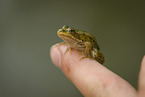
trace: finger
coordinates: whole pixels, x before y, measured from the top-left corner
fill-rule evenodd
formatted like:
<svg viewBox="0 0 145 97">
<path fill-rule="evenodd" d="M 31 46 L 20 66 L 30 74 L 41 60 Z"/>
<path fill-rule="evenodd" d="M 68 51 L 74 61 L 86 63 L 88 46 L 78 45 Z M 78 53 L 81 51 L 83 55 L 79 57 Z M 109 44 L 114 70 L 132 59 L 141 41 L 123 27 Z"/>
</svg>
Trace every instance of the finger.
<svg viewBox="0 0 145 97">
<path fill-rule="evenodd" d="M 145 95 L 145 56 L 144 56 L 142 61 L 141 66 L 139 77 L 139 97 L 144 97 Z"/>
<path fill-rule="evenodd" d="M 137 94 L 135 89 L 128 83 L 117 75 L 112 72 L 96 61 L 86 58 L 82 60 L 79 59 L 83 56 L 80 56 L 77 51 L 72 50 L 72 52 L 71 53 L 67 52 L 64 56 L 64 53 L 67 47 L 66 46 L 62 46 L 58 47 L 54 46 L 51 49 L 51 56 L 52 60 L 56 66 L 58 66 L 64 73 L 67 77 L 80 91 L 85 97 L 136 97 Z"/>
</svg>

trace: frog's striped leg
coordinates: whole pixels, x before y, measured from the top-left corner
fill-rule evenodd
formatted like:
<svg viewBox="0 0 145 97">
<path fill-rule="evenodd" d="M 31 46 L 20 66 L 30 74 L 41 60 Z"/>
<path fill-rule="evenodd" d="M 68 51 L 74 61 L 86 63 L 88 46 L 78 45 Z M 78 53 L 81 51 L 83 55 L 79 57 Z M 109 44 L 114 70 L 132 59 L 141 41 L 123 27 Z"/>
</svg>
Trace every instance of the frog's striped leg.
<svg viewBox="0 0 145 97">
<path fill-rule="evenodd" d="M 97 58 L 98 62 L 102 64 L 105 62 L 104 55 L 103 54 L 99 52 L 99 54 Z"/>
<path fill-rule="evenodd" d="M 95 60 L 102 64 L 104 63 L 104 55 L 103 54 L 99 52 L 97 48 L 93 48 L 91 51 L 91 56 L 89 55 L 87 55 L 81 58 L 80 60 L 85 59 L 83 58 L 88 58 L 94 60 Z"/>
<path fill-rule="evenodd" d="M 80 59 L 81 60 L 85 58 L 95 59 L 91 56 L 91 50 L 92 46 L 90 42 L 86 42 L 84 43 L 85 45 L 85 51 L 84 52 L 85 56 Z"/>
<path fill-rule="evenodd" d="M 91 54 L 91 50 L 92 46 L 91 42 L 85 42 L 85 48 L 86 46 L 85 50 L 85 54 L 88 56 L 92 55 Z"/>
<path fill-rule="evenodd" d="M 97 61 L 102 64 L 103 64 L 105 60 L 104 59 L 104 55 L 103 54 L 99 52 L 97 48 L 93 48 L 91 52 L 91 56 Z"/>
</svg>

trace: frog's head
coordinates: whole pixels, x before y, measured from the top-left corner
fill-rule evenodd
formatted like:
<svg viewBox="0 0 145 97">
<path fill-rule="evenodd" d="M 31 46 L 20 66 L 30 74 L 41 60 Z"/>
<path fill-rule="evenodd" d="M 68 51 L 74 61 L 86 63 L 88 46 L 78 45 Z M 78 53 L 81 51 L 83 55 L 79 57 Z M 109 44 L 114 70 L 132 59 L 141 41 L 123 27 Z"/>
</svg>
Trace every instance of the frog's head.
<svg viewBox="0 0 145 97">
<path fill-rule="evenodd" d="M 62 28 L 57 31 L 58 36 L 62 39 L 67 43 L 78 41 L 79 37 L 79 36 L 76 29 L 72 28 L 68 26 L 64 25 Z"/>
</svg>

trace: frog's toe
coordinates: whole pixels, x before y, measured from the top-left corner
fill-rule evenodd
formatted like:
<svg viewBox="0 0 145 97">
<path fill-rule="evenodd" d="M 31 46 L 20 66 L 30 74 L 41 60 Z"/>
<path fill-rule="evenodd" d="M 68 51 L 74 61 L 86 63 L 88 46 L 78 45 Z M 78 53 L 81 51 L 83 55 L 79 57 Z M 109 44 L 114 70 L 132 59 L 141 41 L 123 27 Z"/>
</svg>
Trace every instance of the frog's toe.
<svg viewBox="0 0 145 97">
<path fill-rule="evenodd" d="M 89 56 L 85 56 L 79 59 L 81 60 L 87 58 L 92 59 L 90 60 L 95 60 L 95 59 Z"/>
</svg>

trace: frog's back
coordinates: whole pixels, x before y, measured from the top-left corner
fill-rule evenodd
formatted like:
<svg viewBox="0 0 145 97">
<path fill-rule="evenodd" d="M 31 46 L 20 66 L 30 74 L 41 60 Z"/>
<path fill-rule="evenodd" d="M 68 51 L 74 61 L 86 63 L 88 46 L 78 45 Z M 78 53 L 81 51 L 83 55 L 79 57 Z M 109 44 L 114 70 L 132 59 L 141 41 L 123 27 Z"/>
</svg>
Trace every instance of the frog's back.
<svg viewBox="0 0 145 97">
<path fill-rule="evenodd" d="M 87 32 L 79 30 L 77 30 L 78 35 L 79 33 L 80 39 L 81 40 L 84 42 L 91 42 L 93 47 L 97 48 L 99 51 L 99 47 L 96 40 L 94 36 Z"/>
</svg>

